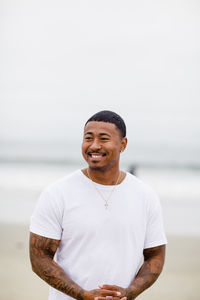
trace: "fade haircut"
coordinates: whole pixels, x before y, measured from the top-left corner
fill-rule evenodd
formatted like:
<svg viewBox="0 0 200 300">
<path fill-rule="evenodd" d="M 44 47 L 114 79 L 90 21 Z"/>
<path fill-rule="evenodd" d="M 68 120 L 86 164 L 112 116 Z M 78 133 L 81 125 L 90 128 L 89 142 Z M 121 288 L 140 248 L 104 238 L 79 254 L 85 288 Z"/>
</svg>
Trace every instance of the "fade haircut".
<svg viewBox="0 0 200 300">
<path fill-rule="evenodd" d="M 93 121 L 102 122 L 106 122 L 115 124 L 116 126 L 119 130 L 121 134 L 122 138 L 125 137 L 126 137 L 126 126 L 124 121 L 119 115 L 114 112 L 106 110 L 104 110 L 95 114 L 91 117 L 89 118 L 85 124 L 85 127 L 89 122 Z"/>
</svg>

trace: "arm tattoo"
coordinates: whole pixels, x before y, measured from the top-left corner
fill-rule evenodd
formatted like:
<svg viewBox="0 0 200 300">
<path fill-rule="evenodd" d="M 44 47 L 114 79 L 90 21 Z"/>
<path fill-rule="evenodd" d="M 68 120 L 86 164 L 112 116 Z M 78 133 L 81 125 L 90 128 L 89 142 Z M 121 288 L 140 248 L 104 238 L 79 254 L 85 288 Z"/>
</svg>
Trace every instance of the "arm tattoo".
<svg viewBox="0 0 200 300">
<path fill-rule="evenodd" d="M 68 276 L 64 271 L 53 259 L 60 242 L 59 240 L 50 239 L 31 233 L 30 236 L 30 258 L 32 266 L 33 271 L 40 277 L 53 287 L 66 294 L 78 300 L 83 300 L 83 294 L 85 291 L 77 284 L 71 279 Z"/>
<path fill-rule="evenodd" d="M 154 283 L 160 274 L 162 270 L 164 262 L 165 252 L 165 245 L 164 245 L 156 247 L 147 249 L 144 250 L 144 262 L 133 281 L 127 289 L 127 298 L 128 300 L 132 300 L 136 298 L 137 296 Z"/>
</svg>

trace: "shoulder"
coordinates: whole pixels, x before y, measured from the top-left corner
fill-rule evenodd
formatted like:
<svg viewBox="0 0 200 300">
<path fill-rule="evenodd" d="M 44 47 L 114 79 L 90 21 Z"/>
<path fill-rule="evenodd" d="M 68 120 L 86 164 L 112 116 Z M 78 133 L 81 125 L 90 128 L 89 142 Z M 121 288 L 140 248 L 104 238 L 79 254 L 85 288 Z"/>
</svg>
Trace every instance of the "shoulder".
<svg viewBox="0 0 200 300">
<path fill-rule="evenodd" d="M 44 190 L 45 192 L 50 193 L 58 193 L 62 192 L 68 188 L 73 186 L 74 185 L 79 181 L 81 180 L 81 171 L 79 170 L 77 170 L 73 172 L 72 173 L 60 178 L 47 186 Z"/>
<path fill-rule="evenodd" d="M 159 202 L 159 199 L 157 195 L 153 189 L 150 185 L 144 182 L 139 178 L 132 174 L 128 172 L 127 173 L 127 184 L 129 187 L 131 189 L 136 193 L 139 195 L 148 202 L 152 202 L 155 204 Z"/>
<path fill-rule="evenodd" d="M 77 170 L 72 173 L 68 175 L 62 177 L 46 186 L 41 192 L 39 198 L 40 202 L 46 202 L 47 204 L 54 203 L 54 205 L 57 203 L 63 203 L 63 201 L 66 197 L 68 195 L 74 190 L 74 187 L 77 187 L 77 183 L 81 180 L 81 170 Z"/>
<path fill-rule="evenodd" d="M 75 184 L 77 181 L 80 176 L 81 178 L 81 172 L 82 171 L 78 170 L 68 175 L 63 177 L 50 184 L 41 191 L 36 207 L 40 210 L 43 209 L 51 210 L 55 212 L 59 211 L 61 215 L 66 203 L 66 199 L 70 198 L 70 195 L 74 189 Z"/>
<path fill-rule="evenodd" d="M 127 176 L 127 183 L 131 186 L 136 187 L 142 191 L 149 193 L 154 193 L 152 187 L 143 181 L 139 178 L 132 174 L 128 172 L 126 172 Z"/>
</svg>

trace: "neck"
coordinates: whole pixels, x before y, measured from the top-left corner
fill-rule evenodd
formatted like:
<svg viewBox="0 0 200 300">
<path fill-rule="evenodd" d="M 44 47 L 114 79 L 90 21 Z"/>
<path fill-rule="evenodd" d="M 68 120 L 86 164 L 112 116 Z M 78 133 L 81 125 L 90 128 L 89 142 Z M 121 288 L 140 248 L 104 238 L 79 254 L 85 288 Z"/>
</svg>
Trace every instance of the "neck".
<svg viewBox="0 0 200 300">
<path fill-rule="evenodd" d="M 117 181 L 120 182 L 119 178 L 120 174 L 120 172 L 119 167 L 114 170 L 113 169 L 104 171 L 100 170 L 93 169 L 89 167 L 87 169 L 83 170 L 84 174 L 90 178 L 93 181 L 100 184 L 107 185 L 115 185 Z"/>
</svg>

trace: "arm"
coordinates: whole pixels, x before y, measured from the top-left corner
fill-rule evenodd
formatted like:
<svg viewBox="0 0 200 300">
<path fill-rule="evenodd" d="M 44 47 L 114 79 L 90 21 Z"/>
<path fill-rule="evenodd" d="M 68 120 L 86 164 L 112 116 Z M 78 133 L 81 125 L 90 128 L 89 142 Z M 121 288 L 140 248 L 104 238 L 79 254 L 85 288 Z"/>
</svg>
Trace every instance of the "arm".
<svg viewBox="0 0 200 300">
<path fill-rule="evenodd" d="M 107 285 L 100 286 L 100 288 L 108 289 L 111 290 L 120 291 L 122 296 L 126 296 L 128 300 L 133 300 L 140 294 L 154 283 L 159 276 L 162 270 L 164 264 L 165 254 L 165 245 L 161 245 L 163 246 L 153 247 L 155 248 L 144 249 L 144 262 L 133 281 L 131 283 L 128 288 L 122 288 L 117 286 Z"/>
<path fill-rule="evenodd" d="M 119 292 L 115 291 L 108 291 L 99 289 L 87 291 L 82 288 L 71 279 L 64 271 L 53 259 L 60 242 L 61 241 L 48 238 L 32 233 L 30 233 L 30 257 L 32 269 L 36 274 L 50 285 L 56 289 L 78 300 L 94 300 L 95 296 L 103 297 L 107 295 L 114 296 L 119 296 Z"/>
<path fill-rule="evenodd" d="M 48 238 L 32 233 L 30 233 L 30 257 L 32 269 L 36 274 L 50 285 L 55 288 L 64 293 L 70 296 L 79 300 L 83 299 L 84 290 L 69 278 L 62 268 L 53 260 L 55 253 L 59 245 L 60 241 Z"/>
<path fill-rule="evenodd" d="M 132 300 L 134 299 L 141 293 L 148 288 L 156 281 L 160 274 L 162 270 L 164 264 L 165 254 L 165 245 L 164 245 L 156 247 L 147 249 L 144 250 L 144 262 L 135 278 L 131 283 L 127 289 L 127 296 L 128 300 Z"/>
</svg>

